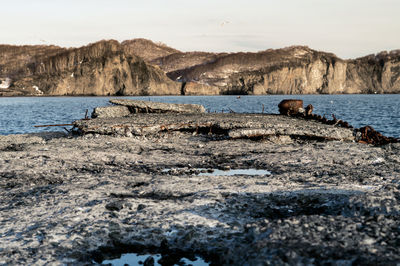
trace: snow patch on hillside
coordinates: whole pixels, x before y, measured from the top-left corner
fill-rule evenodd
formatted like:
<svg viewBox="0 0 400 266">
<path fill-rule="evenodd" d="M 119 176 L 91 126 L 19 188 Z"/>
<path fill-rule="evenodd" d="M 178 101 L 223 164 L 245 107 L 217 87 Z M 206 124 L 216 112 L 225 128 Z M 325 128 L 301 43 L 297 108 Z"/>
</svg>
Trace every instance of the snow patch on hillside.
<svg viewBox="0 0 400 266">
<path fill-rule="evenodd" d="M 31 86 L 35 89 L 36 94 L 41 94 L 39 95 L 43 94 L 43 90 L 42 92 L 38 87 L 39 86 L 33 85 L 35 86 Z"/>
<path fill-rule="evenodd" d="M 11 79 L 7 77 L 8 78 L 3 79 L 0 79 L 0 89 L 8 89 L 10 87 L 12 79 L 11 81 Z"/>
</svg>

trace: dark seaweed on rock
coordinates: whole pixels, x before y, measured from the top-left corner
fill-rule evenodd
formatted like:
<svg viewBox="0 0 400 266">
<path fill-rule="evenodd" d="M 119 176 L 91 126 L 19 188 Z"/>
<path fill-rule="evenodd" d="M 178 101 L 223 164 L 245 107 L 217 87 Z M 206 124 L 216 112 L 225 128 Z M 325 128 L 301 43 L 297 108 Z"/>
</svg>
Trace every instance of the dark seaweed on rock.
<svg viewBox="0 0 400 266">
<path fill-rule="evenodd" d="M 391 143 L 396 143 L 400 142 L 400 139 L 392 137 L 387 137 L 383 135 L 379 132 L 374 129 L 370 126 L 367 126 L 357 129 L 357 132 L 361 133 L 361 135 L 358 141 L 358 142 L 371 144 L 378 145 L 383 145 Z"/>
<path fill-rule="evenodd" d="M 312 114 L 313 107 L 310 103 L 304 110 L 303 107 L 303 101 L 295 99 L 287 99 L 281 101 L 278 106 L 280 114 L 290 116 L 301 118 L 308 120 L 314 120 L 325 124 L 347 128 L 353 128 L 347 121 L 338 120 L 334 114 L 332 114 L 332 120 L 330 120 L 325 117 L 320 115 Z M 400 139 L 392 137 L 388 137 L 383 135 L 379 132 L 374 129 L 370 126 L 366 126 L 358 129 L 355 129 L 356 141 L 363 143 L 377 145 L 377 146 L 392 143 L 396 143 L 400 142 Z"/>
</svg>

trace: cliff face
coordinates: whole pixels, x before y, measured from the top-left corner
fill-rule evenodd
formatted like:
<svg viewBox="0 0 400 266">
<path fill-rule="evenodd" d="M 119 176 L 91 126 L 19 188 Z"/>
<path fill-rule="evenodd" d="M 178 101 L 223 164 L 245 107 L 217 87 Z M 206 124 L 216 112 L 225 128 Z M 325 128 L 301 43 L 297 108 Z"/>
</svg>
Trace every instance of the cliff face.
<svg viewBox="0 0 400 266">
<path fill-rule="evenodd" d="M 275 50 L 268 50 L 256 53 L 239 53 L 215 55 L 212 60 L 188 67 L 171 71 L 166 74 L 173 80 L 177 79 L 187 82 L 195 82 L 218 87 L 221 94 L 331 94 L 354 93 L 400 93 L 400 52 L 382 53 L 375 56 L 369 56 L 353 60 L 342 60 L 333 54 L 315 51 L 306 47 L 296 46 Z M 161 58 L 157 60 L 166 63 Z M 162 69 L 169 69 L 165 65 Z"/>
<path fill-rule="evenodd" d="M 170 55 L 163 57 L 156 58 L 150 61 L 150 63 L 157 65 L 164 71 L 167 73 L 169 73 L 190 68 L 194 66 L 199 66 L 205 64 L 211 63 L 218 59 L 219 57 L 228 54 L 219 54 L 203 52 L 190 52 L 184 53 L 180 52 L 178 53 L 170 54 Z"/>
<path fill-rule="evenodd" d="M 13 87 L 13 82 L 29 75 L 32 63 L 43 60 L 48 57 L 67 50 L 67 49 L 56 46 L 36 45 L 15 46 L 11 45 L 0 45 L 0 96 L 14 96 L 31 94 L 35 94 L 39 93 L 32 86 L 28 89 L 24 90 L 19 90 Z"/>
<path fill-rule="evenodd" d="M 25 75 L 29 72 L 29 67 L 33 62 L 44 60 L 49 57 L 61 52 L 68 50 L 57 46 L 37 45 L 28 46 L 30 45 L 21 46 L 5 45 L 0 45 L 0 76 L 7 76 L 12 79 L 17 79 Z"/>
<path fill-rule="evenodd" d="M 304 46 L 295 46 L 275 50 L 271 49 L 255 53 L 228 53 L 182 52 L 164 45 L 143 39 L 136 39 L 119 43 L 115 41 L 102 41 L 79 48 L 69 49 L 53 46 L 20 46 L 0 45 L 0 95 L 137 95 L 206 95 L 229 94 L 330 94 L 353 93 L 400 93 L 400 50 L 372 55 L 352 60 L 343 60 L 330 53 L 316 51 Z"/>
<path fill-rule="evenodd" d="M 36 60 L 21 67 L 19 71 L 20 75 L 15 75 L 11 89 L 15 91 L 30 94 L 59 95 L 156 95 L 181 94 L 181 84 L 170 80 L 163 71 L 157 67 L 147 64 L 140 58 L 136 56 L 127 54 L 122 46 L 116 41 L 102 41 L 83 47 L 75 49 L 68 49 L 47 57 L 40 57 Z"/>
<path fill-rule="evenodd" d="M 364 88 L 363 93 L 400 93 L 400 50 L 395 50 L 390 52 L 382 52 L 377 55 L 371 55 L 353 60 L 349 60 L 347 63 L 346 76 L 347 77 L 346 86 L 353 89 L 355 92 L 359 88 Z"/>
</svg>

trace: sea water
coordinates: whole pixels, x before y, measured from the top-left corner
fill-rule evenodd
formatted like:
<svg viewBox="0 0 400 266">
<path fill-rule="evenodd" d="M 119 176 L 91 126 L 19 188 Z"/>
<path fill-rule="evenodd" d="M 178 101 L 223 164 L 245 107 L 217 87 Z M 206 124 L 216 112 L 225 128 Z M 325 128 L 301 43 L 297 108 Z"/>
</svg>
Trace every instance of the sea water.
<svg viewBox="0 0 400 266">
<path fill-rule="evenodd" d="M 369 125 L 387 136 L 400 137 L 400 94 L 382 95 L 366 95 L 274 95 L 252 96 L 155 96 L 129 97 L 118 97 L 120 98 L 146 100 L 173 103 L 185 103 L 202 104 L 210 112 L 263 113 L 278 113 L 278 103 L 284 99 L 300 99 L 304 101 L 304 106 L 311 104 L 315 107 L 313 113 L 323 115 L 330 119 L 333 113 L 337 118 L 348 122 L 355 127 Z M 57 124 L 67 124 L 84 117 L 87 109 L 90 116 L 94 107 L 110 105 L 108 101 L 114 97 L 0 97 L 0 135 L 63 130 L 62 128 L 35 128 L 34 125 Z"/>
</svg>

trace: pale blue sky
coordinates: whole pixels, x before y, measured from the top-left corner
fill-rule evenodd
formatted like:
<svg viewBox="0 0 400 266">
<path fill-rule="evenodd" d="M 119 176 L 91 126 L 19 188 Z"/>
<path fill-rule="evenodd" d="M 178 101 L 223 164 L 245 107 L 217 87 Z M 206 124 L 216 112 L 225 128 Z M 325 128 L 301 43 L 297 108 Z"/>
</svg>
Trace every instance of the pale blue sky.
<svg viewBox="0 0 400 266">
<path fill-rule="evenodd" d="M 103 39 L 115 39 L 119 41 L 136 38 L 146 38 L 163 43 L 183 51 L 201 50 L 218 52 L 247 51 L 256 51 L 293 45 L 306 45 L 313 49 L 331 52 L 343 58 L 353 58 L 385 50 L 400 49 L 400 0 L 394 0 L 265 0 L 248 0 L 244 1 L 226 0 L 142 0 L 138 1 L 117 0 L 1 0 L 0 44 L 54 44 L 67 47 L 84 45 Z"/>
</svg>

